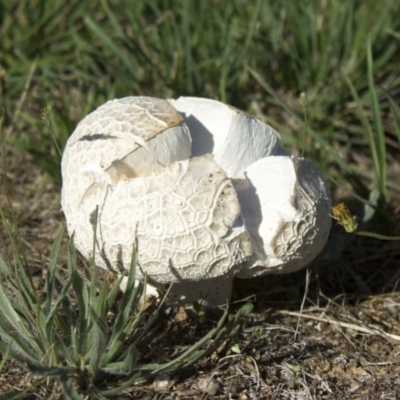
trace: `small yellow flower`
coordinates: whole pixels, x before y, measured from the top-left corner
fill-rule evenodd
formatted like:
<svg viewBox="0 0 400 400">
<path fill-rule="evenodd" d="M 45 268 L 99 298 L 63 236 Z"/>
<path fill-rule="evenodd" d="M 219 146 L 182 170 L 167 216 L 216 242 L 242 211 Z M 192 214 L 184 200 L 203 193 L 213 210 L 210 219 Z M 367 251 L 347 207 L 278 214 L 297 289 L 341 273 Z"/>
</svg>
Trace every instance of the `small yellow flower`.
<svg viewBox="0 0 400 400">
<path fill-rule="evenodd" d="M 354 232 L 357 230 L 358 226 L 357 218 L 351 214 L 349 210 L 344 203 L 339 203 L 332 207 L 332 218 L 333 218 L 338 221 L 339 224 L 343 226 L 347 233 L 348 232 Z"/>
</svg>

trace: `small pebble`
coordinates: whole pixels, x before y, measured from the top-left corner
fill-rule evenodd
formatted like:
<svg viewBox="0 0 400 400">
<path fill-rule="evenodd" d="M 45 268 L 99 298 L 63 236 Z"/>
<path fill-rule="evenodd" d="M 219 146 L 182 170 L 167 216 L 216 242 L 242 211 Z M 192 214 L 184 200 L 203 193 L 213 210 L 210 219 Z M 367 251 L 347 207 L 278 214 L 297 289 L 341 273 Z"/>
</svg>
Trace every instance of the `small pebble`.
<svg viewBox="0 0 400 400">
<path fill-rule="evenodd" d="M 154 389 L 160 391 L 164 391 L 168 389 L 169 388 L 170 378 L 168 374 L 162 373 L 155 377 L 153 384 Z"/>
<path fill-rule="evenodd" d="M 207 377 L 201 378 L 197 381 L 197 385 L 198 389 L 205 393 L 209 394 L 210 396 L 214 396 L 218 393 L 219 386 L 218 382 L 213 379 L 214 378 L 209 376 Z"/>
</svg>

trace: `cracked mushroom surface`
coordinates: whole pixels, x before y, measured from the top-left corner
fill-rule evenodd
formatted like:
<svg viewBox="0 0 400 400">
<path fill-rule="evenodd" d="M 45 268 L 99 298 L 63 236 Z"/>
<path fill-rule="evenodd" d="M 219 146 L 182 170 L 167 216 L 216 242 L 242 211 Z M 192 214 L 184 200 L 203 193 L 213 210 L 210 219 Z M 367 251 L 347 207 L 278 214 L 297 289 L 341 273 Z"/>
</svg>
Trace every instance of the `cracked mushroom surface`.
<svg viewBox="0 0 400 400">
<path fill-rule="evenodd" d="M 249 278 L 270 273 L 288 273 L 304 267 L 315 258 L 325 245 L 330 227 L 330 195 L 321 174 L 310 162 L 292 157 L 279 146 L 279 135 L 268 125 L 241 111 L 214 100 L 185 97 L 169 101 L 148 97 L 128 97 L 107 102 L 82 120 L 68 140 L 62 159 L 62 207 L 66 217 L 69 235 L 73 233 L 76 247 L 88 259 L 92 254 L 94 229 L 96 225 L 96 265 L 119 273 L 129 267 L 133 248 L 137 246 L 137 278 L 142 278 L 144 273 L 154 282 L 161 284 L 174 283 L 170 301 L 185 304 L 202 298 L 212 304 L 221 304 L 231 297 L 233 276 Z M 93 223 L 97 211 L 97 224 Z"/>
</svg>

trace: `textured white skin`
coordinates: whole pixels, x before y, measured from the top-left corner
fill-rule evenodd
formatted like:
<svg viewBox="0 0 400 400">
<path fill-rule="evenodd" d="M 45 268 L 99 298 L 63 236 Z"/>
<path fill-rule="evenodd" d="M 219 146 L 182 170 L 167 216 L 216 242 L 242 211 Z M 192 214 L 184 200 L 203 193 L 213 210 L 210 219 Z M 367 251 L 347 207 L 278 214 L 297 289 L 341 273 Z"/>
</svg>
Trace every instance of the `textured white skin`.
<svg viewBox="0 0 400 400">
<path fill-rule="evenodd" d="M 216 161 L 226 172 L 229 178 L 244 178 L 243 172 L 245 168 L 261 158 L 276 154 L 279 148 L 279 134 L 266 124 L 250 115 L 218 101 L 201 98 L 181 97 L 176 100 L 170 99 L 169 102 L 180 112 L 189 128 L 192 139 L 192 157 L 201 156 L 208 153 L 212 153 Z"/>
<path fill-rule="evenodd" d="M 193 280 L 208 279 L 223 275 L 234 269 L 236 264 L 246 259 L 252 252 L 249 238 L 240 214 L 240 208 L 236 193 L 231 182 L 223 171 L 209 155 L 174 163 L 159 172 L 129 180 L 122 180 L 107 192 L 105 201 L 99 211 L 98 236 L 101 243 L 106 244 L 97 263 L 105 268 L 108 261 L 113 267 L 121 259 L 126 269 L 136 240 L 138 244 L 137 254 L 140 267 L 152 279 L 160 283 L 178 282 L 184 280 Z M 89 198 L 87 204 L 94 204 Z"/>
<path fill-rule="evenodd" d="M 312 163 L 307 160 L 284 156 L 276 156 L 260 159 L 246 169 L 245 174 L 248 181 L 247 190 L 237 190 L 246 227 L 251 237 L 255 252 L 246 265 L 237 275 L 242 278 L 250 278 L 260 275 L 264 275 L 267 267 L 269 273 L 288 273 L 293 272 L 309 264 L 324 247 L 328 238 L 331 222 L 329 215 L 331 206 L 330 197 L 323 179 L 319 172 Z M 258 202 L 248 202 L 253 198 L 249 191 L 249 187 L 255 189 L 258 197 Z"/>
<path fill-rule="evenodd" d="M 81 121 L 67 143 L 62 162 L 63 185 L 62 204 L 70 234 L 75 233 L 75 245 L 86 258 L 92 253 L 94 212 L 98 206 L 96 241 L 96 265 L 119 272 L 129 267 L 132 249 L 137 246 L 138 263 L 137 274 L 147 273 L 150 282 L 160 283 L 177 282 L 170 299 L 174 302 L 187 303 L 203 298 L 213 304 L 221 304 L 231 297 L 233 276 L 248 278 L 269 273 L 287 273 L 302 268 L 315 258 L 325 245 L 330 227 L 330 195 L 318 170 L 310 162 L 292 158 L 278 146 L 280 137 L 271 127 L 240 111 L 210 99 L 186 98 L 166 101 L 147 97 L 130 97 L 106 103 Z"/>
<path fill-rule="evenodd" d="M 182 97 L 176 100 L 168 100 L 180 112 L 189 128 L 192 138 L 192 156 L 211 152 L 230 177 L 237 192 L 245 225 L 250 236 L 254 253 L 242 266 L 238 276 L 242 278 L 249 278 L 270 273 L 290 273 L 302 268 L 311 262 L 325 246 L 331 226 L 330 210 L 331 206 L 330 194 L 322 176 L 315 166 L 307 160 L 293 158 L 283 149 L 279 147 L 279 134 L 266 124 L 234 108 L 213 100 L 198 98 Z"/>
</svg>

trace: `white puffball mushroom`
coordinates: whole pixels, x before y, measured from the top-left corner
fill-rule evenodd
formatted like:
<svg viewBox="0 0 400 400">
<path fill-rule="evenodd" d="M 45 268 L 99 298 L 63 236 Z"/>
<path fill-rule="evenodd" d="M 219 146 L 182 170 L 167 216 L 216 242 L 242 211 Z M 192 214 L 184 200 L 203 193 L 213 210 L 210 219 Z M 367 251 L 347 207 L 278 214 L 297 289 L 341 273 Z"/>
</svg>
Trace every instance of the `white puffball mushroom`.
<svg viewBox="0 0 400 400">
<path fill-rule="evenodd" d="M 92 254 L 94 212 L 98 206 L 95 256 L 97 265 L 117 272 L 129 268 L 132 250 L 137 245 L 137 278 L 146 273 L 150 281 L 160 284 L 174 283 L 170 301 L 185 305 L 201 298 L 212 304 L 223 304 L 231 297 L 232 283 L 235 276 L 246 278 L 272 273 L 286 273 L 300 269 L 312 261 L 325 245 L 330 227 L 330 196 L 322 176 L 310 162 L 292 157 L 279 147 L 279 135 L 268 125 L 241 111 L 213 100 L 187 97 L 169 101 L 147 97 L 129 97 L 107 102 L 82 120 L 67 142 L 62 162 L 63 187 L 62 204 L 70 234 L 74 233 L 76 247 L 88 259 Z"/>
<path fill-rule="evenodd" d="M 63 185 L 62 194 L 62 206 L 66 217 L 69 234 L 74 233 L 75 246 L 87 258 L 92 257 L 94 216 L 98 206 L 95 259 L 98 266 L 118 272 L 129 267 L 133 249 L 137 244 L 138 278 L 145 272 L 150 280 L 162 284 L 177 282 L 177 288 L 182 282 L 205 280 L 211 282 L 212 278 L 222 277 L 221 285 L 212 290 L 225 299 L 230 297 L 233 275 L 238 272 L 239 265 L 253 253 L 249 237 L 242 219 L 236 192 L 225 172 L 214 160 L 212 155 L 190 158 L 191 137 L 180 115 L 166 100 L 142 97 L 131 97 L 107 102 L 81 121 L 67 143 L 62 162 Z M 206 288 L 201 288 L 201 296 L 215 296 Z"/>
</svg>

